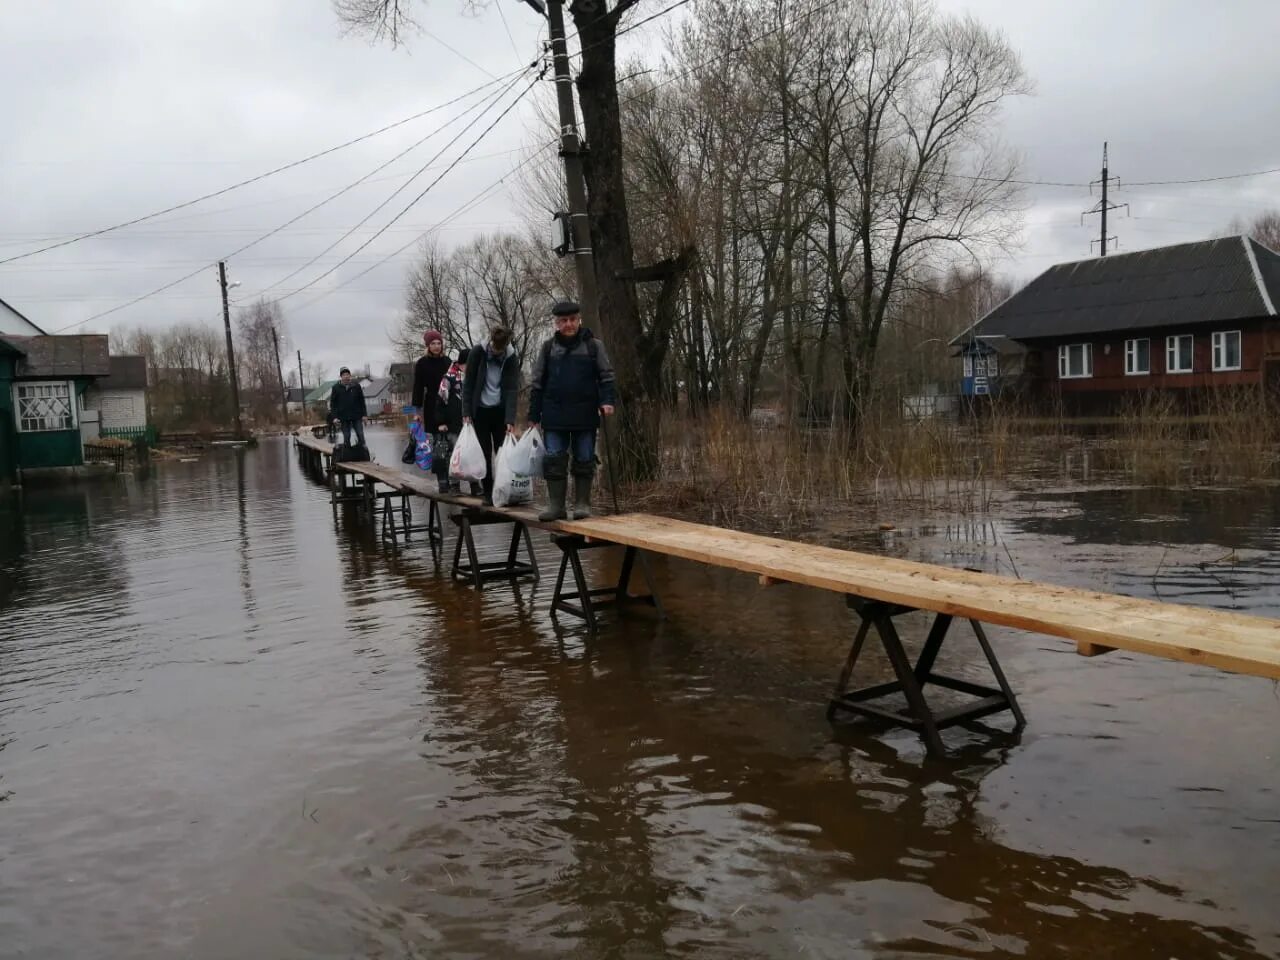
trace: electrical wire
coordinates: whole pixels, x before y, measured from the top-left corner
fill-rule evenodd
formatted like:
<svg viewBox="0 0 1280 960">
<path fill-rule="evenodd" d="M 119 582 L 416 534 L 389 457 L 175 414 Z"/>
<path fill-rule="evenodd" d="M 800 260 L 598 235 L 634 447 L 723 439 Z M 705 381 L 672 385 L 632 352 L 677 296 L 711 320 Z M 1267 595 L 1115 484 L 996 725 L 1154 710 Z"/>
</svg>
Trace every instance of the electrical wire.
<svg viewBox="0 0 1280 960">
<path fill-rule="evenodd" d="M 496 181 L 485 188 L 440 221 L 389 254 L 376 260 L 372 265 L 293 309 L 301 311 L 345 287 L 402 254 L 411 247 L 425 239 L 429 234 L 444 227 L 482 202 L 522 168 L 537 159 L 550 148 L 558 145 L 558 139 L 545 144 L 510 170 Z"/>
<path fill-rule="evenodd" d="M 84 319 L 57 329 L 53 332 L 59 333 L 85 324 L 128 308 L 146 300 L 164 293 L 178 285 L 197 276 L 207 268 L 207 263 L 186 274 L 147 293 L 141 295 L 109 309 L 94 314 Z M 532 67 L 527 67 L 522 69 L 508 85 L 500 90 L 498 94 L 491 96 L 480 103 L 485 104 L 484 108 L 459 134 L 464 133 L 482 118 L 500 100 L 503 95 L 515 85 L 523 74 L 528 71 Z M 225 256 L 218 258 L 221 260 L 226 260 L 247 250 L 278 232 L 280 228 L 276 229 L 258 237 L 248 243 L 243 245 Z M 425 167 L 417 172 L 404 184 L 389 196 L 374 212 L 375 213 L 388 203 L 401 190 L 419 176 Z M 461 114 L 428 136 L 431 136 L 439 132 L 452 123 L 469 113 L 477 108 L 473 105 Z M 303 216 L 327 202 L 334 197 L 331 197 L 314 206 L 307 211 L 289 221 L 286 225 L 296 222 Z M 428 165 L 436 160 L 447 148 L 458 141 L 456 135 L 449 143 L 428 162 Z M 447 167 L 441 177 L 455 167 L 459 161 L 457 159 Z M 292 276 L 314 263 L 318 257 L 310 261 L 304 267 L 289 276 Z M 379 235 L 381 231 L 377 233 L 366 242 L 365 246 Z M 324 251 L 325 254 L 336 246 L 336 242 Z M 350 235 L 351 231 L 348 231 L 338 242 Z M 356 252 L 365 247 L 361 246 Z M 338 192 L 340 193 L 345 192 L 345 190 Z M 361 225 L 365 222 L 361 220 Z M 512 105 L 520 100 L 518 99 Z M 505 112 L 501 115 L 505 116 Z M 320 256 L 324 256 L 323 252 Z M 537 82 L 536 77 L 534 82 Z M 521 97 L 524 97 L 522 92 Z M 341 261 L 338 265 L 340 267 Z"/>
<path fill-rule="evenodd" d="M 29 251 L 0 260 L 0 266 L 145 222 L 166 214 L 174 212 L 223 195 L 336 152 L 441 110 L 485 90 L 513 76 L 517 76 L 536 64 L 531 64 L 510 74 L 497 78 L 441 104 L 352 139 L 223 188 L 133 219 L 84 233 Z"/>
<path fill-rule="evenodd" d="M 276 299 L 279 302 L 301 293 L 332 274 L 366 248 L 392 225 L 402 217 L 433 188 L 476 146 L 515 108 L 542 78 L 536 76 L 533 81 L 500 113 L 460 155 L 456 160 L 452 163 L 385 225 L 372 236 L 367 239 L 350 254 L 321 274 L 302 286 Z"/>
<path fill-rule="evenodd" d="M 482 119 L 498 102 L 507 93 L 517 84 L 521 76 L 517 76 L 513 81 L 503 88 L 486 103 L 484 110 L 475 117 L 454 137 L 371 211 L 352 227 L 348 229 L 336 240 L 314 257 L 290 273 L 257 292 L 253 298 L 257 298 L 302 273 L 353 235 L 428 169 L 452 146 L 457 143 L 458 138 Z M 455 161 L 446 167 L 441 176 L 453 169 L 459 161 Z M 371 239 L 375 239 L 380 234 L 376 234 Z"/>
</svg>

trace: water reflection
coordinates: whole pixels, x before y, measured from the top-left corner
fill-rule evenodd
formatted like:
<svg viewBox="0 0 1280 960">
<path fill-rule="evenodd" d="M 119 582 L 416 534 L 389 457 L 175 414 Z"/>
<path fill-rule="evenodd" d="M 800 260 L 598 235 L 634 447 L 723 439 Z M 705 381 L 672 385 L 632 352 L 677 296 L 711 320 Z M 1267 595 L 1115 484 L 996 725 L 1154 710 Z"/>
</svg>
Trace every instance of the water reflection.
<svg viewBox="0 0 1280 960">
<path fill-rule="evenodd" d="M 671 619 L 639 611 L 591 639 L 572 618 L 556 624 L 546 615 L 553 579 L 489 585 L 482 595 L 447 578 L 450 554 L 434 558 L 424 539 L 393 549 L 293 470 L 286 444 L 162 468 L 152 481 L 89 490 L 18 517 L 0 511 L 0 570 L 10 584 L 0 636 L 0 797 L 0 942 L 30 956 L 531 956 L 638 957 L 913 956 L 1269 957 L 1280 948 L 1273 908 L 1276 793 L 1276 701 L 1264 683 L 1140 658 L 1084 662 L 1053 641 L 998 632 L 993 637 L 1030 717 L 1022 739 L 958 735 L 952 762 L 926 766 L 913 734 L 827 727 L 821 712 L 853 627 L 839 598 L 660 558 L 652 566 Z M 938 522 L 871 545 L 907 556 L 991 564 L 1012 554 L 1025 575 L 1080 580 L 1154 566 L 1172 544 L 1159 582 L 1181 598 L 1213 581 L 1194 565 L 1229 546 L 1242 558 L 1214 599 L 1263 608 L 1276 505 L 1219 509 L 1216 501 L 1143 499 L 1144 516 L 1215 510 L 1222 524 L 1144 540 L 1132 492 L 1041 490 L 991 525 Z M 960 643 L 943 669 L 963 677 L 981 669 Z M 904 640 L 918 644 L 926 621 L 905 619 Z M 505 551 L 504 533 L 486 529 L 480 538 Z M 594 552 L 588 563 L 613 569 L 617 559 Z M 559 558 L 540 541 L 544 571 Z M 1073 520 L 1074 530 L 1034 527 Z"/>
</svg>

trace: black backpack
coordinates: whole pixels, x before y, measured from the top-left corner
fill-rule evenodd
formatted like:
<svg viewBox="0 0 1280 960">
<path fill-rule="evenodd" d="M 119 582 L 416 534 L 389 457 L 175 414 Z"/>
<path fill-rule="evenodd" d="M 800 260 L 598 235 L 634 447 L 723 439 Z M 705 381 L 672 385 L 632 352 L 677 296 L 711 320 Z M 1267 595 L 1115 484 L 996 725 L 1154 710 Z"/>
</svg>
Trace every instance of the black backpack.
<svg viewBox="0 0 1280 960">
<path fill-rule="evenodd" d="M 545 389 L 549 368 L 550 355 L 554 342 L 554 336 L 545 341 L 542 350 L 542 378 L 541 387 Z M 589 336 L 586 340 L 589 358 L 594 362 L 598 362 L 598 344 L 594 336 Z"/>
<path fill-rule="evenodd" d="M 345 444 L 338 444 L 333 451 L 333 458 L 335 463 L 354 462 L 366 462 L 372 459 L 366 445 L 357 443 L 349 446 Z"/>
</svg>

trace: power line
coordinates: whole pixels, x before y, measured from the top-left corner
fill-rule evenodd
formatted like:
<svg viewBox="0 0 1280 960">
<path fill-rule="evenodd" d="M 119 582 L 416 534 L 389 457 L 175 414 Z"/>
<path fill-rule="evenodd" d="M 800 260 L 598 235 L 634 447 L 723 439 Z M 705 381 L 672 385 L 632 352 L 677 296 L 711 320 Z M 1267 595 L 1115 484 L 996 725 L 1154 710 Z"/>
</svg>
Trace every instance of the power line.
<svg viewBox="0 0 1280 960">
<path fill-rule="evenodd" d="M 258 291 L 253 297 L 258 297 L 288 281 L 306 270 L 349 238 L 385 207 L 458 141 L 459 137 L 482 119 L 515 84 L 520 77 L 517 77 L 489 102 L 484 111 L 473 119 L 461 132 L 442 147 L 431 159 L 350 229 L 314 257 L 293 271 Z M 357 253 L 383 233 L 427 192 L 423 191 L 414 201 L 399 214 L 367 239 L 364 244 L 355 251 Z M 466 155 L 465 151 L 461 156 L 448 165 L 426 190 L 429 190 L 454 168 Z M 532 83 L 499 115 L 499 120 L 517 104 L 539 79 L 535 77 Z M 331 269 L 336 269 L 347 261 L 343 260 Z"/>
<path fill-rule="evenodd" d="M 531 163 L 549 149 L 560 142 L 556 139 L 545 144 L 510 170 L 496 181 L 478 193 L 443 219 L 391 253 L 379 259 L 369 267 L 302 304 L 296 309 L 302 310 L 345 287 L 402 254 L 412 246 L 426 238 L 431 232 L 441 229 L 476 206 L 522 168 Z"/>
<path fill-rule="evenodd" d="M 324 256 L 344 241 L 373 218 L 381 210 L 396 198 L 403 189 L 409 186 L 415 180 L 425 173 L 435 161 L 440 159 L 448 149 L 458 141 L 458 136 L 466 132 L 473 127 L 483 119 L 485 114 L 489 113 L 503 96 L 521 80 L 518 76 L 513 81 L 503 88 L 486 102 L 484 110 L 472 118 L 470 123 L 463 127 L 460 132 L 436 152 L 434 156 L 424 164 L 397 188 L 393 190 L 385 200 L 368 212 L 354 227 L 350 228 L 327 247 L 326 247 L 292 273 L 285 275 L 274 283 L 263 288 L 253 296 L 258 297 L 285 282 L 292 279 Z M 444 169 L 444 173 L 448 173 L 457 164 L 456 163 Z M 374 234 L 375 238 L 379 234 Z"/>
<path fill-rule="evenodd" d="M 345 142 L 275 168 L 266 172 L 201 196 L 142 216 L 107 227 L 83 233 L 40 248 L 0 260 L 0 265 L 20 260 L 144 222 L 194 205 L 266 179 L 277 174 L 331 154 L 431 114 L 468 98 L 512 76 L 518 75 L 536 64 L 532 65 L 484 84 L 446 102 Z"/>
<path fill-rule="evenodd" d="M 150 298 L 166 292 L 176 286 L 199 275 L 206 268 L 207 264 L 201 266 L 177 279 L 161 286 L 147 293 L 134 298 L 107 310 L 101 311 L 75 323 L 64 326 L 55 331 L 55 333 L 60 333 L 66 330 L 81 326 L 85 324 L 125 309 Z M 337 196 L 356 185 L 352 184 L 320 203 L 315 205 L 308 210 L 287 222 L 282 227 L 278 227 L 269 232 L 258 237 L 248 243 L 241 246 L 235 250 L 219 259 L 224 261 L 249 249 L 278 232 L 282 228 L 297 221 L 310 212 Z M 486 101 L 481 101 L 482 104 L 485 104 L 484 110 L 467 125 L 461 132 L 464 132 L 469 129 L 484 116 L 501 97 L 504 94 L 515 85 L 518 80 L 520 75 L 532 68 L 527 66 L 517 73 L 516 78 L 509 84 L 501 90 L 495 95 L 486 99 Z M 423 140 L 427 139 L 444 129 L 452 123 L 464 116 L 468 113 L 474 111 L 478 105 L 473 105 L 461 114 L 431 133 L 427 138 L 423 138 Z M 398 189 L 374 211 L 376 213 L 383 206 L 402 189 L 406 186 L 422 172 L 421 168 L 413 177 Z M 433 162 L 451 145 L 457 141 L 457 137 L 454 137 L 449 143 L 428 162 L 428 165 Z M 456 161 L 447 168 L 441 176 L 453 169 L 459 161 Z M 365 245 L 380 235 L 381 230 L 379 233 L 375 233 Z M 333 244 L 323 252 L 326 253 L 334 247 Z M 302 269 L 314 262 L 317 257 L 304 266 Z M 405 154 L 403 152 L 392 160 L 397 159 Z M 384 163 L 381 167 L 376 168 L 374 172 L 386 166 Z M 344 237 L 351 235 L 349 231 Z M 295 275 L 299 270 L 289 276 Z M 506 115 L 504 110 L 503 116 Z M 4 261 L 0 261 L 1 265 Z M 419 143 L 424 142 L 419 140 Z M 362 224 L 366 221 L 361 221 Z M 338 266 L 342 265 L 339 262 Z M 363 249 L 363 245 L 362 247 L 358 249 Z M 535 78 L 535 83 L 537 82 Z"/>
<path fill-rule="evenodd" d="M 281 195 L 250 203 L 234 205 L 160 220 L 153 220 L 149 225 L 174 223 L 232 212 L 277 204 L 319 195 L 330 187 L 298 193 Z M 17 238 L 0 241 L 0 245 L 15 245 L 19 243 L 40 242 L 65 238 L 65 234 L 7 233 L 0 231 L 0 237 Z M 524 151 L 524 146 L 468 157 L 469 163 L 506 156 Z M 401 178 L 407 171 L 401 171 L 390 175 L 364 180 L 370 184 L 387 182 Z M 245 231 L 257 230 L 261 227 L 234 228 Z M 210 230 L 202 232 L 214 233 L 220 231 Z M 117 239 L 111 237 L 97 239 Z M 142 234 L 149 237 L 154 234 Z"/>
<path fill-rule="evenodd" d="M 338 263 L 306 284 L 277 299 L 282 300 L 292 297 L 316 284 L 333 273 L 360 252 L 366 248 L 388 228 L 402 217 L 451 171 L 474 147 L 478 145 L 499 122 L 527 95 L 540 80 L 540 76 L 534 79 L 480 134 L 449 167 L 440 174 L 381 229 L 365 241 L 350 254 Z"/>
</svg>

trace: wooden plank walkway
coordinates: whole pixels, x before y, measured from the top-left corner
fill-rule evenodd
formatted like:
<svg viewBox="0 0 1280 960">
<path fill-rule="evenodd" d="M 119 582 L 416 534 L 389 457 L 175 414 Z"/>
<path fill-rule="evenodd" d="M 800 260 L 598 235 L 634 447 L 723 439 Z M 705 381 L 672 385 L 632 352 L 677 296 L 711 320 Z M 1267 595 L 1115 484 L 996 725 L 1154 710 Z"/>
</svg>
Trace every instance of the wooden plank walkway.
<svg viewBox="0 0 1280 960">
<path fill-rule="evenodd" d="M 585 536 L 784 581 L 1068 639 L 1091 655 L 1099 647 L 1121 649 L 1270 678 L 1280 678 L 1280 621 L 1226 611 L 1096 592 L 777 539 L 644 514 L 624 514 L 561 524 L 561 530 Z"/>
<path fill-rule="evenodd" d="M 595 606 L 642 600 L 661 607 L 653 594 L 636 597 L 627 589 L 634 561 L 639 560 L 648 579 L 645 554 L 660 554 L 755 575 L 762 586 L 788 582 L 841 593 L 861 620 L 827 712 L 830 719 L 842 710 L 917 729 L 932 756 L 945 753 L 939 730 L 1009 709 L 1021 728 L 1024 718 L 981 624 L 995 624 L 1067 639 L 1086 657 L 1118 649 L 1245 674 L 1280 680 L 1280 621 L 1227 611 L 1103 593 L 813 545 L 640 513 L 551 522 L 538 521 L 535 506 L 485 507 L 479 497 L 439 494 L 435 478 L 370 461 L 319 466 L 321 457 L 331 457 L 333 445 L 303 432 L 295 437 L 304 461 L 330 483 L 335 505 L 344 499 L 342 477 L 361 478 L 366 501 L 382 495 L 384 535 L 396 540 L 396 524 L 388 496 L 402 497 L 401 522 L 407 542 L 410 530 L 428 530 L 433 550 L 445 542 L 439 504 L 460 507 L 453 575 L 483 589 L 483 579 L 538 575 L 528 528 L 549 531 L 563 555 L 551 609 L 583 617 L 592 631 L 596 628 Z M 998 686 L 938 674 L 933 666 L 953 622 L 968 620 Z M 870 630 L 876 631 L 898 679 L 850 691 L 850 681 Z M 623 571 L 616 585 L 591 589 L 578 552 L 603 544 L 624 547 Z M 932 613 L 935 617 L 917 661 L 911 663 L 892 620 L 913 610 Z M 479 561 L 471 528 L 496 523 L 513 524 L 507 561 Z M 924 695 L 925 687 L 942 687 L 974 697 L 967 705 L 935 709 Z M 411 494 L 433 503 L 427 527 L 412 527 L 407 499 Z M 906 699 L 906 711 L 873 704 L 892 695 Z M 516 562 L 521 537 L 530 562 Z M 374 494 L 376 483 L 384 484 L 393 494 Z M 470 560 L 460 561 L 464 545 Z M 574 583 L 565 589 L 567 571 Z"/>
</svg>

